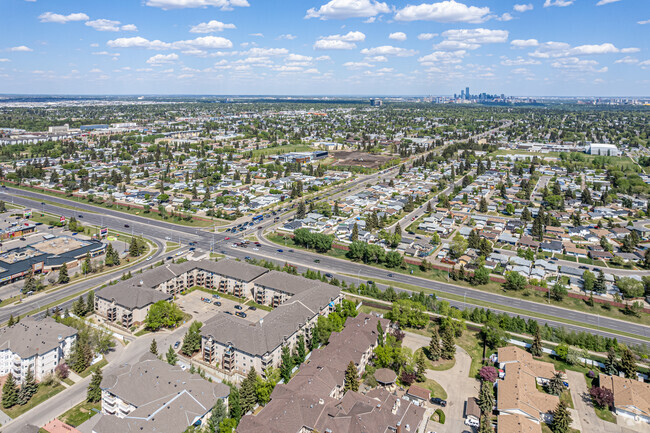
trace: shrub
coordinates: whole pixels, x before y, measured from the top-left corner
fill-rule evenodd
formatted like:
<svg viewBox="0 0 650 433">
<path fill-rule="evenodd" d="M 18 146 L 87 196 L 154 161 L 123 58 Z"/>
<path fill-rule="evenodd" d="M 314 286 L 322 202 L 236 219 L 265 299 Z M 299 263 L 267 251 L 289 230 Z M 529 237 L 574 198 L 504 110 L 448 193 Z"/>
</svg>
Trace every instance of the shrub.
<svg viewBox="0 0 650 433">
<path fill-rule="evenodd" d="M 444 412 L 443 413 L 442 409 L 438 408 L 434 413 L 438 417 L 438 421 L 440 424 L 444 424 L 446 419 Z"/>
</svg>

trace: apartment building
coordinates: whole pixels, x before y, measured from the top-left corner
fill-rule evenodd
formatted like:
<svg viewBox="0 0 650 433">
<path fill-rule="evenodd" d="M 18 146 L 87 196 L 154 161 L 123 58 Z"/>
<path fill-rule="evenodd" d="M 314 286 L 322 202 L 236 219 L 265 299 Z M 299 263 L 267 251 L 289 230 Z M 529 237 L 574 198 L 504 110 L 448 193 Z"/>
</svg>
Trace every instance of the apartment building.
<svg viewBox="0 0 650 433">
<path fill-rule="evenodd" d="M 535 360 L 530 353 L 517 347 L 509 347 L 499 348 L 498 355 L 499 368 L 505 370 L 505 374 L 501 376 L 501 380 L 497 381 L 497 408 L 500 420 L 503 416 L 504 422 L 512 428 L 518 426 L 524 430 L 505 430 L 499 427 L 499 432 L 506 431 L 514 433 L 523 432 L 541 432 L 541 422 L 550 422 L 552 418 L 552 413 L 558 405 L 559 397 L 541 392 L 537 388 L 537 384 L 543 384 L 552 378 L 555 372 L 553 364 Z M 537 424 L 532 430 L 526 429 L 533 424 Z"/>
<path fill-rule="evenodd" d="M 300 335 L 304 335 L 306 342 L 310 340 L 311 332 L 319 317 L 329 315 L 342 300 L 340 288 L 318 281 L 282 274 L 288 279 L 299 278 L 307 289 L 277 304 L 273 304 L 276 308 L 258 322 L 254 323 L 239 317 L 220 312 L 205 323 L 201 330 L 202 338 L 202 355 L 205 362 L 216 364 L 222 369 L 228 372 L 239 372 L 244 375 L 253 367 L 260 373 L 270 366 L 277 367 L 281 364 L 281 348 L 288 345 L 292 350 Z"/>
<path fill-rule="evenodd" d="M 637 380 L 616 376 L 612 376 L 601 374 L 599 380 L 600 386 L 611 390 L 614 395 L 614 410 L 616 414 L 632 419 L 636 422 L 650 424 L 650 384 Z"/>
<path fill-rule="evenodd" d="M 103 416 L 93 428 L 93 433 L 113 433 L 150 432 L 183 433 L 190 425 L 201 426 L 209 419 L 211 409 L 220 398 L 227 405 L 230 388 L 222 383 L 211 383 L 198 375 L 183 371 L 179 366 L 173 366 L 156 358 L 153 354 L 147 353 L 135 364 L 123 364 L 112 368 L 105 372 L 101 385 L 102 391 L 102 412 Z"/>
<path fill-rule="evenodd" d="M 209 260 L 195 261 L 189 261 L 178 264 L 170 264 L 158 267 L 151 271 L 144 273 L 141 277 L 144 285 L 171 295 L 177 295 L 183 290 L 197 285 L 242 297 L 250 297 L 253 285 L 253 280 L 268 272 L 268 269 L 235 260 L 226 259 L 215 262 Z"/>
<path fill-rule="evenodd" d="M 126 281 L 122 281 L 115 285 L 109 286 L 97 291 L 95 295 L 95 313 L 103 317 L 108 321 L 114 324 L 127 328 L 137 324 L 143 323 L 151 306 L 158 301 L 172 301 L 173 296 L 144 286 L 143 281 L 136 278 L 132 278 Z"/>
<path fill-rule="evenodd" d="M 265 433 L 276 432 L 299 433 L 315 431 L 328 432 L 393 432 L 410 433 L 417 432 L 424 421 L 425 409 L 397 396 L 382 388 L 375 388 L 364 394 L 351 391 L 344 392 L 345 370 L 350 361 L 354 362 L 361 374 L 378 340 L 377 323 L 386 329 L 389 321 L 365 314 L 360 314 L 355 318 L 349 318 L 342 332 L 332 334 L 328 345 L 313 352 L 289 383 L 277 385 L 271 396 L 271 401 L 256 415 L 247 415 L 242 419 L 236 431 L 244 433 Z"/>
<path fill-rule="evenodd" d="M 20 384 L 26 376 L 29 369 L 33 372 L 36 379 L 40 381 L 49 374 L 53 374 L 55 369 L 70 353 L 77 336 L 77 329 L 60 324 L 50 318 L 38 319 L 27 317 L 12 326 L 0 329 L 0 376 L 5 376 L 11 373 Z"/>
</svg>

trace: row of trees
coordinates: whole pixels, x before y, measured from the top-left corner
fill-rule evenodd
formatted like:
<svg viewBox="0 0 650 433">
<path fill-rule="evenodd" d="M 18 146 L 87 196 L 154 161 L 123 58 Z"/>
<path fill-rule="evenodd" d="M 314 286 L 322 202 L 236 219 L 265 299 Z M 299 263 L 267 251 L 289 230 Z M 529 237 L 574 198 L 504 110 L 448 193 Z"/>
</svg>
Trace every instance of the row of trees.
<svg viewBox="0 0 650 433">
<path fill-rule="evenodd" d="M 302 228 L 294 230 L 294 242 L 298 245 L 313 249 L 320 253 L 324 253 L 328 251 L 332 248 L 333 237 L 332 236 L 319 233 L 314 233 L 307 229 Z"/>
<path fill-rule="evenodd" d="M 399 252 L 395 251 L 386 252 L 382 246 L 374 244 L 370 244 L 360 241 L 350 243 L 349 250 L 346 254 L 347 257 L 355 261 L 362 261 L 366 263 L 383 264 L 390 268 L 401 267 L 404 263 L 404 258 Z"/>
</svg>

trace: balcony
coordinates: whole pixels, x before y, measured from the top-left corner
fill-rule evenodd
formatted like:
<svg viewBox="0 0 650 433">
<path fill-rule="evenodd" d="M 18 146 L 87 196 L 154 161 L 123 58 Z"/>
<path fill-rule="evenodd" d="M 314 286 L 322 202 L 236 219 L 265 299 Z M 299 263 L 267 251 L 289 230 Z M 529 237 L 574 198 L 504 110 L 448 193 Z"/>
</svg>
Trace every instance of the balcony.
<svg viewBox="0 0 650 433">
<path fill-rule="evenodd" d="M 212 363 L 214 359 L 214 349 L 215 348 L 206 346 L 204 349 L 203 355 L 204 361 L 209 362 L 207 363 Z"/>
</svg>

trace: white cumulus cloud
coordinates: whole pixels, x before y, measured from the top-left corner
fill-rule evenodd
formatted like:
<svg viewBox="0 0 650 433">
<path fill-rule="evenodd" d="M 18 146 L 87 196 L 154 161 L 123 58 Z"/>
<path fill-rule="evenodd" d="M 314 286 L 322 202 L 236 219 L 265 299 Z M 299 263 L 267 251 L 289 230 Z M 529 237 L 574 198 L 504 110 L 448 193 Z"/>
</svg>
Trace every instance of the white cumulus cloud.
<svg viewBox="0 0 650 433">
<path fill-rule="evenodd" d="M 361 54 L 369 56 L 389 56 L 406 57 L 416 55 L 417 51 L 404 48 L 396 47 L 387 45 L 371 48 L 366 48 L 361 50 Z"/>
<path fill-rule="evenodd" d="M 436 33 L 420 33 L 417 38 L 420 40 L 430 40 L 439 35 Z"/>
<path fill-rule="evenodd" d="M 105 19 L 98 19 L 96 20 L 88 21 L 84 24 L 98 31 L 111 31 L 116 32 L 121 30 L 124 31 L 137 31 L 137 27 L 132 24 L 125 25 L 121 25 L 120 21 L 117 21 Z"/>
<path fill-rule="evenodd" d="M 425 66 L 429 65 L 432 66 L 439 63 L 447 64 L 460 63 L 464 56 L 468 53 L 464 50 L 459 50 L 457 51 L 436 51 L 432 53 L 422 57 L 417 60 Z"/>
<path fill-rule="evenodd" d="M 569 6 L 573 4 L 574 0 L 545 0 L 544 7 L 550 7 L 554 6 L 559 7 L 564 7 Z"/>
<path fill-rule="evenodd" d="M 488 19 L 488 15 L 490 11 L 489 7 L 484 7 L 468 6 L 462 3 L 459 3 L 453 0 L 448 0 L 436 3 L 423 3 L 419 5 L 409 5 L 397 11 L 394 18 L 399 21 L 410 21 L 421 20 L 443 22 L 455 22 L 478 23 L 483 22 Z"/>
<path fill-rule="evenodd" d="M 351 42 L 347 42 L 339 40 L 333 40 L 321 39 L 314 42 L 313 48 L 317 50 L 351 50 L 356 48 L 356 44 Z"/>
<path fill-rule="evenodd" d="M 226 29 L 236 29 L 236 26 L 233 24 L 228 24 L 215 20 L 210 20 L 212 21 L 201 23 L 191 27 L 190 33 L 207 33 L 218 32 L 222 31 Z"/>
<path fill-rule="evenodd" d="M 442 36 L 448 40 L 468 43 L 473 44 L 502 43 L 505 43 L 508 38 L 509 32 L 505 30 L 494 30 L 482 28 L 478 28 L 476 29 L 458 29 L 448 30 L 442 33 Z"/>
<path fill-rule="evenodd" d="M 164 10 L 188 8 L 194 8 L 217 7 L 223 10 L 230 10 L 234 7 L 246 7 L 250 6 L 247 0 L 146 0 L 146 6 L 158 7 Z"/>
<path fill-rule="evenodd" d="M 108 41 L 107 46 L 114 48 L 142 48 L 154 50 L 185 49 L 189 50 L 194 49 L 215 49 L 232 48 L 232 42 L 226 38 L 213 36 L 207 36 L 189 40 L 170 42 L 165 42 L 158 40 L 151 40 L 141 37 L 120 38 Z"/>
<path fill-rule="evenodd" d="M 389 39 L 399 41 L 404 41 L 407 39 L 407 35 L 403 32 L 395 32 L 389 34 Z"/>
<path fill-rule="evenodd" d="M 320 18 L 321 20 L 334 19 L 361 18 L 373 17 L 380 14 L 390 12 L 390 7 L 385 3 L 373 0 L 332 0 L 317 9 L 313 7 L 307 11 L 305 18 Z"/>
<path fill-rule="evenodd" d="M 31 52 L 34 50 L 24 45 L 20 45 L 22 46 L 17 46 L 9 48 L 9 51 L 14 52 Z"/>
<path fill-rule="evenodd" d="M 514 10 L 521 13 L 532 10 L 534 8 L 533 4 L 515 4 L 513 7 Z"/>
<path fill-rule="evenodd" d="M 515 47 L 521 48 L 526 47 L 535 47 L 539 45 L 539 44 L 538 40 L 534 39 L 520 40 L 522 39 L 517 39 L 512 41 L 511 40 L 511 45 Z"/>
<path fill-rule="evenodd" d="M 596 6 L 600 6 L 608 4 L 613 3 L 620 1 L 621 0 L 600 0 L 596 5 Z"/>
<path fill-rule="evenodd" d="M 176 61 L 180 57 L 176 54 L 174 53 L 166 55 L 160 54 L 155 55 L 147 60 L 147 64 L 158 65 L 172 63 Z"/>
<path fill-rule="evenodd" d="M 89 20 L 89 16 L 84 13 L 72 13 L 68 15 L 64 15 L 51 12 L 45 12 L 38 17 L 40 22 L 57 23 L 63 24 L 68 22 L 81 21 L 85 21 Z"/>
</svg>

